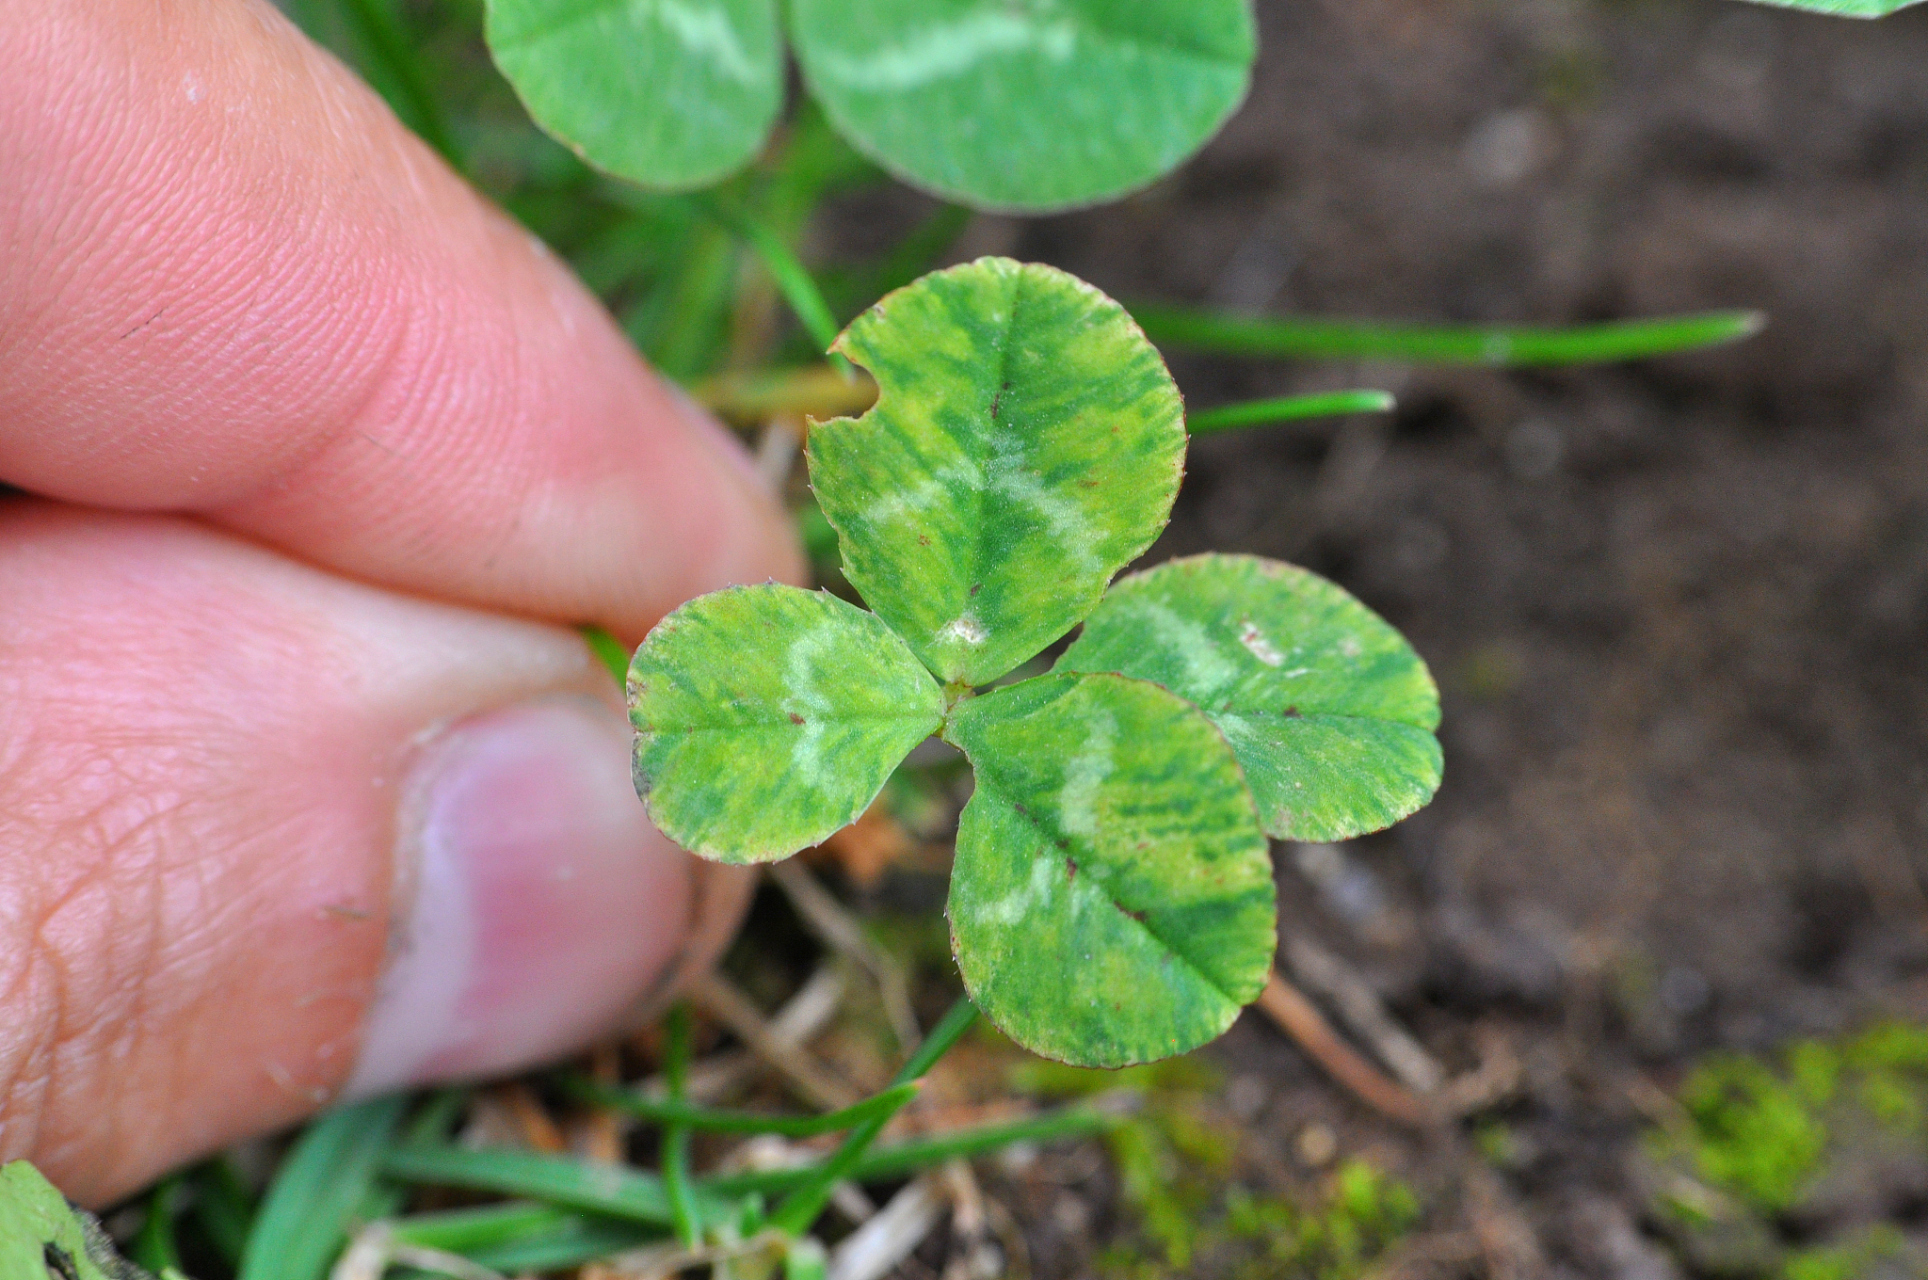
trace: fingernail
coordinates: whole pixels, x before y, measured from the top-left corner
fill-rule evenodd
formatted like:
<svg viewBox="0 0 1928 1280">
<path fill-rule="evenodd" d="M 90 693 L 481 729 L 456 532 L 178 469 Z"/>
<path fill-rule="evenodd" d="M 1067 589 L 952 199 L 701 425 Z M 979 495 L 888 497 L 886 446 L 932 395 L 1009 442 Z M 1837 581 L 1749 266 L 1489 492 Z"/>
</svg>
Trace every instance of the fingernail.
<svg viewBox="0 0 1928 1280">
<path fill-rule="evenodd" d="M 652 828 L 630 782 L 629 731 L 618 712 L 589 699 L 556 698 L 490 712 L 457 725 L 425 748 L 407 787 L 398 838 L 398 927 L 346 1094 L 363 1097 L 406 1085 L 483 1076 L 539 1063 L 576 1049 L 610 1026 L 675 958 L 685 941 L 692 892 L 687 857 Z"/>
</svg>

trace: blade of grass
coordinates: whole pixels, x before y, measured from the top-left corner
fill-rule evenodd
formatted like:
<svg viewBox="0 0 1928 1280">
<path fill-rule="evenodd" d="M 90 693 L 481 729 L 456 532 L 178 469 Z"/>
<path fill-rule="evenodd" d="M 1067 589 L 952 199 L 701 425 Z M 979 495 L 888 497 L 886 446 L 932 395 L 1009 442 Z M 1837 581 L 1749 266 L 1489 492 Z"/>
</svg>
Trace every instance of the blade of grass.
<svg viewBox="0 0 1928 1280">
<path fill-rule="evenodd" d="M 395 1239 L 410 1244 L 463 1254 L 536 1236 L 580 1219 L 581 1215 L 553 1205 L 531 1202 L 508 1202 L 482 1206 L 409 1215 L 395 1219 L 392 1226 Z"/>
<path fill-rule="evenodd" d="M 965 206 L 946 204 L 930 215 L 880 258 L 860 267 L 839 272 L 821 272 L 819 278 L 836 313 L 853 315 L 874 299 L 906 285 L 933 267 L 938 258 L 955 243 L 975 214 Z"/>
<path fill-rule="evenodd" d="M 191 1171 L 194 1193 L 192 1211 L 195 1222 L 229 1267 L 238 1269 L 248 1238 L 252 1231 L 256 1210 L 249 1190 L 227 1156 L 217 1156 Z"/>
<path fill-rule="evenodd" d="M 183 1181 L 182 1175 L 176 1174 L 166 1178 L 156 1185 L 147 1198 L 146 1215 L 130 1254 L 136 1263 L 157 1275 L 168 1269 L 180 1270 L 181 1265 L 176 1232 L 176 1220 Z"/>
<path fill-rule="evenodd" d="M 662 1235 L 629 1223 L 583 1218 L 576 1218 L 543 1235 L 476 1250 L 471 1256 L 473 1262 L 508 1275 L 526 1275 L 570 1268 L 660 1240 Z"/>
<path fill-rule="evenodd" d="M 579 632 L 594 654 L 610 671 L 620 686 L 626 683 L 630 657 L 621 644 L 607 630 L 594 626 L 581 626 Z"/>
<path fill-rule="evenodd" d="M 344 0 L 343 6 L 363 46 L 385 75 L 376 78 L 386 80 L 392 86 L 390 104 L 401 118 L 459 172 L 466 172 L 466 160 L 456 141 L 433 88 L 430 75 L 415 51 L 413 39 L 389 0 Z"/>
<path fill-rule="evenodd" d="M 426 1100 L 409 1120 L 400 1141 L 410 1144 L 428 1143 L 444 1141 L 469 1100 L 470 1089 L 458 1086 L 439 1089 Z"/>
<path fill-rule="evenodd" d="M 242 1254 L 237 1280 L 321 1280 L 347 1238 L 352 1217 L 373 1188 L 382 1154 L 408 1102 L 404 1096 L 390 1096 L 333 1111 L 311 1124 L 286 1157 L 261 1207 Z"/>
<path fill-rule="evenodd" d="M 1435 326 L 1348 319 L 1256 319 L 1166 304 L 1139 303 L 1129 310 L 1154 343 L 1235 355 L 1308 359 L 1371 358 L 1423 363 L 1540 366 L 1618 361 L 1674 353 L 1736 341 L 1758 332 L 1766 321 L 1760 312 L 1734 311 L 1619 321 L 1570 327 Z"/>
<path fill-rule="evenodd" d="M 827 352 L 842 330 L 813 277 L 787 243 L 763 223 L 722 199 L 711 196 L 696 196 L 699 207 L 741 239 L 755 253 L 785 299 L 820 351 Z M 847 378 L 854 377 L 854 369 L 841 355 L 830 353 L 828 362 Z"/>
<path fill-rule="evenodd" d="M 628 1167 L 600 1165 L 572 1158 L 505 1149 L 474 1150 L 442 1145 L 395 1147 L 382 1159 L 382 1171 L 404 1180 L 498 1192 L 502 1194 L 552 1203 L 663 1228 L 673 1227 L 674 1219 L 667 1192 L 660 1178 Z M 704 1220 L 732 1215 L 734 1207 L 705 1192 L 699 1184 L 695 1189 Z"/>
<path fill-rule="evenodd" d="M 726 230 L 706 221 L 695 225 L 673 272 L 623 312 L 623 327 L 662 374 L 685 383 L 711 370 L 722 348 L 738 270 L 738 248 L 734 239 Z"/>
<path fill-rule="evenodd" d="M 895 1108 L 854 1128 L 833 1156 L 816 1168 L 811 1178 L 794 1189 L 771 1215 L 771 1224 L 791 1237 L 805 1234 L 827 1204 L 836 1183 L 846 1177 L 896 1112 Z M 941 1056 L 951 1048 L 976 1019 L 978 1011 L 967 995 L 958 1000 L 890 1083 L 894 1086 L 919 1080 Z"/>
<path fill-rule="evenodd" d="M 1262 399 L 1215 407 L 1186 415 L 1187 430 L 1192 436 L 1310 418 L 1389 411 L 1396 405 L 1391 393 L 1374 390 L 1352 390 Z"/>
<path fill-rule="evenodd" d="M 480 1264 L 505 1272 L 543 1271 L 572 1266 L 663 1238 L 660 1230 L 629 1222 L 579 1213 L 544 1204 L 512 1203 L 410 1216 L 394 1221 L 394 1239 L 465 1256 Z"/>
<path fill-rule="evenodd" d="M 809 1137 L 846 1130 L 880 1115 L 889 1116 L 917 1095 L 921 1086 L 914 1082 L 892 1087 L 849 1108 L 823 1114 L 795 1116 L 702 1108 L 688 1103 L 648 1097 L 635 1091 L 602 1085 L 581 1077 L 565 1077 L 560 1082 L 567 1091 L 583 1100 L 619 1110 L 631 1116 L 657 1124 L 679 1124 L 695 1131 L 749 1134 L 769 1133 L 789 1138 Z"/>
<path fill-rule="evenodd" d="M 1103 1133 L 1118 1123 L 1118 1119 L 1086 1105 L 1074 1105 L 1033 1117 L 964 1128 L 951 1132 L 894 1143 L 871 1150 L 850 1166 L 845 1175 L 851 1181 L 866 1183 L 896 1180 L 952 1158 L 974 1158 L 1020 1142 L 1040 1143 Z M 817 1178 L 821 1165 L 723 1175 L 699 1181 L 699 1187 L 716 1195 L 783 1194 Z"/>
<path fill-rule="evenodd" d="M 698 1248 L 702 1242 L 702 1228 L 690 1182 L 689 1160 L 690 1128 L 686 1123 L 672 1122 L 663 1129 L 661 1152 L 663 1178 L 677 1239 L 688 1249 Z M 665 1047 L 663 1072 L 670 1101 L 683 1103 L 691 1052 L 690 1018 L 687 1006 L 680 1002 L 671 1008 L 665 1020 Z"/>
</svg>

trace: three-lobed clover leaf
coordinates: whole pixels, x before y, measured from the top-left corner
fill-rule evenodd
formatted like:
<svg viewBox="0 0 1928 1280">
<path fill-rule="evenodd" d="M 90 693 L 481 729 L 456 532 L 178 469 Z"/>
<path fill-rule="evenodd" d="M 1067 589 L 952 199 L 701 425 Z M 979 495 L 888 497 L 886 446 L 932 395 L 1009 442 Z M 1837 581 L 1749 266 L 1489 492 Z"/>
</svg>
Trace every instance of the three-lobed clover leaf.
<svg viewBox="0 0 1928 1280">
<path fill-rule="evenodd" d="M 840 133 L 890 172 L 929 191 L 982 208 L 1042 211 L 1092 203 L 1144 186 L 1179 164 L 1214 134 L 1246 95 L 1257 45 L 1250 0 L 789 0 L 787 20 L 806 83 Z M 537 123 L 597 167 L 649 187 L 682 191 L 715 182 L 745 165 L 763 146 L 783 105 L 784 53 L 777 0 L 487 0 L 486 37 L 493 56 Z"/>
<path fill-rule="evenodd" d="M 851 325 L 834 347 L 870 372 L 880 388 L 877 404 L 860 418 L 812 424 L 807 446 L 812 482 L 823 513 L 839 535 L 846 577 L 872 606 L 946 682 L 980 685 L 1003 675 L 1067 632 L 1095 606 L 1112 576 L 1149 546 L 1166 522 L 1182 476 L 1185 443 L 1182 400 L 1162 360 L 1121 306 L 1088 285 L 1054 268 L 990 257 L 931 275 L 889 295 Z"/>
<path fill-rule="evenodd" d="M 684 605 L 648 635 L 629 671 L 638 785 L 660 827 L 688 848 L 725 861 L 768 861 L 817 842 L 860 814 L 916 742 L 937 731 L 969 757 L 977 786 L 960 819 L 949 908 L 954 948 L 969 995 L 1016 1040 L 1037 1052 L 1080 1065 L 1119 1066 L 1184 1052 L 1218 1035 L 1263 986 L 1277 938 L 1267 833 L 1328 840 L 1385 826 L 1424 803 L 1438 783 L 1437 697 L 1423 664 L 1393 629 L 1335 586 L 1300 570 L 1249 557 L 1197 557 L 1110 582 L 1163 528 L 1182 472 L 1185 439 L 1178 393 L 1158 355 L 1119 307 L 1089 286 L 1051 268 L 987 259 L 931 275 L 883 299 L 835 344 L 877 378 L 879 399 L 864 416 L 812 425 L 808 453 L 812 483 L 842 546 L 846 575 L 875 611 L 778 584 L 727 589 Z M 976 693 L 1084 621 L 1084 631 L 1051 674 Z"/>
<path fill-rule="evenodd" d="M 1205 555 L 1173 561 L 1117 581 L 1056 666 L 1061 671 L 1116 672 L 1157 683 L 1198 705 L 1225 734 L 1245 771 L 1267 830 L 1279 838 L 1322 842 L 1349 838 L 1388 827 L 1428 803 L 1441 781 L 1442 755 L 1434 733 L 1440 718 L 1437 689 L 1424 663 L 1396 630 L 1339 587 L 1300 568 L 1251 556 Z"/>
</svg>

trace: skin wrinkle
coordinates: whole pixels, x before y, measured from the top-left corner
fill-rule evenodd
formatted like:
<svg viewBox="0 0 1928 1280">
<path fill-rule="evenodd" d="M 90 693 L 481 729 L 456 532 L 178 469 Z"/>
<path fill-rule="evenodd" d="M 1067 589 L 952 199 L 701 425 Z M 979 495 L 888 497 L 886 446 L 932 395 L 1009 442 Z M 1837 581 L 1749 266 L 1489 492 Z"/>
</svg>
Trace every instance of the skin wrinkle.
<svg viewBox="0 0 1928 1280">
<path fill-rule="evenodd" d="M 793 531 L 713 425 L 693 425 L 578 281 L 399 126 L 382 102 L 259 0 L 158 6 L 134 0 L 48 0 L 46 17 L 0 19 L 0 66 L 25 66 L 0 95 L 0 170 L 20 177 L 0 202 L 0 478 L 78 502 L 195 511 L 289 553 L 369 581 L 522 614 L 601 622 L 632 640 L 680 600 L 722 584 L 797 576 Z M 650 546 L 678 547 L 675 556 L 636 555 Z"/>
</svg>

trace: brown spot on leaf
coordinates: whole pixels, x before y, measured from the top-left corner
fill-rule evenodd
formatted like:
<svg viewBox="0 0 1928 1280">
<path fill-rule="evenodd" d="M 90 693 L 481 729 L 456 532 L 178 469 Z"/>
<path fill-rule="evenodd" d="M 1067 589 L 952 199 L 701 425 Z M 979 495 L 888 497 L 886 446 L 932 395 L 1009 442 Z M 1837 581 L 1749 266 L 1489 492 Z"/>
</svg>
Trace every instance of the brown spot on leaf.
<svg viewBox="0 0 1928 1280">
<path fill-rule="evenodd" d="M 983 583 L 974 583 L 969 590 L 969 596 L 974 597 L 982 590 Z"/>
<path fill-rule="evenodd" d="M 1007 379 L 994 394 L 990 403 L 989 416 L 995 420 L 999 412 L 1003 394 L 1011 388 L 1012 383 Z"/>
<path fill-rule="evenodd" d="M 800 726 L 805 724 L 805 719 L 800 715 L 794 713 L 789 713 L 789 718 L 792 723 Z"/>
<path fill-rule="evenodd" d="M 1079 870 L 1079 866 L 1075 859 L 1066 857 L 1067 873 L 1067 883 L 1074 881 Z"/>
<path fill-rule="evenodd" d="M 1119 903 L 1114 901 L 1113 905 L 1119 912 L 1133 919 L 1141 924 L 1145 923 L 1147 918 L 1144 912 L 1130 909 Z"/>
<path fill-rule="evenodd" d="M 1284 718 L 1302 718 L 1302 715 L 1296 705 L 1288 705 L 1283 712 Z"/>
</svg>

